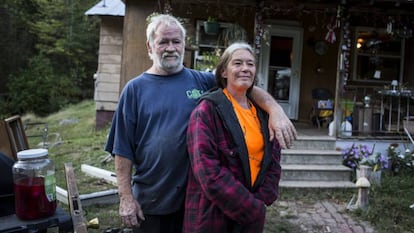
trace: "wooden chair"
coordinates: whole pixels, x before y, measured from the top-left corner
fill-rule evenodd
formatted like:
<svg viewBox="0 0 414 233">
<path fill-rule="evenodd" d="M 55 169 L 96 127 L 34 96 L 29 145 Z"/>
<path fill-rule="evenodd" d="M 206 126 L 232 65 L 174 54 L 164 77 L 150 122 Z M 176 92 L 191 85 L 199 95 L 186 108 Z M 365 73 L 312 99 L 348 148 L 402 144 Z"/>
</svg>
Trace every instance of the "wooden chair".
<svg viewBox="0 0 414 233">
<path fill-rule="evenodd" d="M 0 120 L 0 151 L 15 161 L 17 160 L 17 152 L 24 150 L 29 149 L 29 145 L 23 124 L 21 119 L 19 115 L 16 115 L 11 117 L 4 120 Z"/>
</svg>

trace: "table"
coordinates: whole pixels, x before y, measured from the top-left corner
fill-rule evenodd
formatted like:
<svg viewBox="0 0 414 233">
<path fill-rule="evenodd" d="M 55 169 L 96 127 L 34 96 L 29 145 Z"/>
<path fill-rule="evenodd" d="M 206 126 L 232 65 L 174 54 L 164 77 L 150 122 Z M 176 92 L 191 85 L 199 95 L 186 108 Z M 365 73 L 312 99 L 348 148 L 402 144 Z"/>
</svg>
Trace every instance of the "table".
<svg viewBox="0 0 414 233">
<path fill-rule="evenodd" d="M 25 221 L 21 220 L 14 214 L 6 216 L 0 217 L 0 232 L 15 233 L 20 232 L 18 233 L 33 232 L 48 232 L 48 229 L 57 228 L 59 229 L 59 232 L 73 232 L 73 225 L 71 217 L 69 213 L 65 212 L 62 208 L 58 207 L 54 215 L 47 218 Z"/>
<path fill-rule="evenodd" d="M 392 122 L 393 99 L 397 99 L 398 103 L 397 110 L 397 126 L 396 131 L 400 131 L 401 111 L 402 107 L 401 106 L 401 101 L 402 97 L 407 99 L 406 104 L 406 121 L 410 120 L 409 119 L 409 113 L 410 101 L 414 96 L 412 91 L 410 90 L 379 90 L 378 92 L 381 96 L 381 108 L 380 125 L 382 125 L 383 121 L 383 117 L 385 110 L 384 102 L 388 99 L 389 103 L 388 102 L 389 107 L 388 118 L 388 126 L 387 130 L 390 131 L 392 130 L 391 122 Z"/>
</svg>

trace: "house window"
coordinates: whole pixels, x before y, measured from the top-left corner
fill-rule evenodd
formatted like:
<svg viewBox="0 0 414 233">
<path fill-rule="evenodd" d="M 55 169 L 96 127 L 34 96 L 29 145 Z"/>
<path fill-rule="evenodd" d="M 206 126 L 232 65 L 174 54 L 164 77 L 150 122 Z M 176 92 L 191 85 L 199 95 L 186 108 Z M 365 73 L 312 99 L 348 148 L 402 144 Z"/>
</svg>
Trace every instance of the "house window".
<svg viewBox="0 0 414 233">
<path fill-rule="evenodd" d="M 387 33 L 386 33 L 385 29 L 369 28 L 357 28 L 355 31 L 355 38 L 353 72 L 353 80 L 358 81 L 364 81 L 368 82 L 390 84 L 392 80 L 397 80 L 402 84 L 403 78 L 404 50 L 404 40 L 400 38 Z"/>
</svg>

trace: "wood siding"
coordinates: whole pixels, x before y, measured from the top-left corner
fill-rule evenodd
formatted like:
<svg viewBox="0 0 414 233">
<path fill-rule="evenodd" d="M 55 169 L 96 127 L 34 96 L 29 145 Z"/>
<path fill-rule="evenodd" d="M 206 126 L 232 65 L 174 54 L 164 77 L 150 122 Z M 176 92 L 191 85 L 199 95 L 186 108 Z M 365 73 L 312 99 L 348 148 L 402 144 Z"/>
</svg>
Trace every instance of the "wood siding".
<svg viewBox="0 0 414 233">
<path fill-rule="evenodd" d="M 122 36 L 123 24 L 123 17 L 118 17 L 106 16 L 102 17 L 100 35 L 100 41 L 98 63 L 98 69 L 96 74 L 94 99 L 96 103 L 96 111 L 115 111 L 118 101 L 120 92 L 119 91 L 121 69 L 123 40 Z"/>
</svg>

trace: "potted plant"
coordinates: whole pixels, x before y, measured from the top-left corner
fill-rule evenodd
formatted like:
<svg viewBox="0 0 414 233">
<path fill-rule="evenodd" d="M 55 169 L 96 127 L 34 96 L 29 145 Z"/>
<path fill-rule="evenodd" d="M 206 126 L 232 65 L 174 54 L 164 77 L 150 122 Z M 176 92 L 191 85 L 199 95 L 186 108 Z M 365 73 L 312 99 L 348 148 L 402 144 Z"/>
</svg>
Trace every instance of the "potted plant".
<svg viewBox="0 0 414 233">
<path fill-rule="evenodd" d="M 195 68 L 198 70 L 212 72 L 214 71 L 220 59 L 222 51 L 218 48 L 217 48 L 213 51 L 203 52 L 199 58 Z"/>
<path fill-rule="evenodd" d="M 347 148 L 342 151 L 343 159 L 343 164 L 348 167 L 354 169 L 357 180 L 361 176 L 365 176 L 372 183 L 379 184 L 380 182 L 382 169 L 388 168 L 388 156 L 383 155 L 379 152 L 374 153 L 374 146 L 372 149 L 367 145 L 362 144 L 358 145 L 353 144 L 351 147 Z M 361 174 L 360 175 L 361 171 L 367 174 Z M 364 169 L 360 168 L 364 167 Z"/>
<path fill-rule="evenodd" d="M 216 18 L 209 16 L 207 21 L 204 22 L 204 30 L 206 34 L 211 35 L 217 35 L 219 31 L 219 27 L 220 27 L 219 23 L 218 23 Z"/>
<path fill-rule="evenodd" d="M 407 148 L 405 149 L 400 149 L 398 144 L 396 143 L 392 143 L 388 148 L 389 165 L 392 175 L 400 175 L 398 174 L 405 171 L 414 170 L 414 152 Z"/>
</svg>

